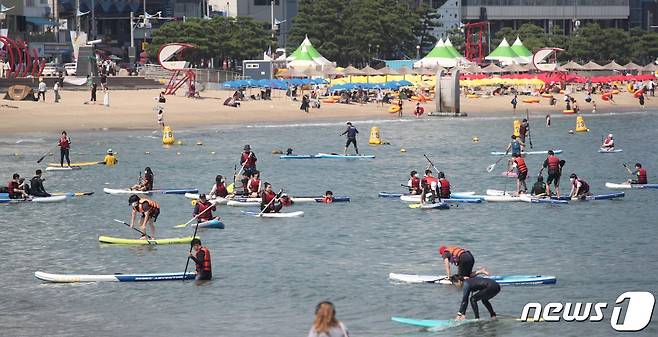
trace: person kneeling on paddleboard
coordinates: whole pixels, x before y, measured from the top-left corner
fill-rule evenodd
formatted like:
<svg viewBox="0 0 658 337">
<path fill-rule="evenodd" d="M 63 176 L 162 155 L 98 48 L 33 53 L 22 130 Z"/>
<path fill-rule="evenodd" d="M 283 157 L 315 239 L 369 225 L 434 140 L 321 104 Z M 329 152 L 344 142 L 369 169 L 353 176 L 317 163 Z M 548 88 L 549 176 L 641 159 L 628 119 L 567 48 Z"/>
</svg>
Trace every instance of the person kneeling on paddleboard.
<svg viewBox="0 0 658 337">
<path fill-rule="evenodd" d="M 154 176 L 153 172 L 150 167 L 146 167 L 144 172 L 144 176 L 142 179 L 140 176 L 140 181 L 138 184 L 134 185 L 129 189 L 133 190 L 144 191 L 148 191 L 153 190 L 154 182 Z"/>
<path fill-rule="evenodd" d="M 590 195 L 589 190 L 589 184 L 585 180 L 578 178 L 576 174 L 574 173 L 570 175 L 570 181 L 572 185 L 570 195 L 570 197 L 575 198 L 581 198 Z"/>
<path fill-rule="evenodd" d="M 555 154 L 553 150 L 549 150 L 548 153 L 547 159 L 544 161 L 542 169 L 540 171 L 540 175 L 544 168 L 548 168 L 548 177 L 546 183 L 546 195 L 551 197 L 550 185 L 553 181 L 554 183 L 556 195 L 559 199 L 560 195 L 559 188 L 559 183 L 561 175 L 562 169 L 566 162 L 564 160 L 560 160 Z"/>
<path fill-rule="evenodd" d="M 227 198 L 229 195 L 224 179 L 222 175 L 217 175 L 215 181 L 215 183 L 212 188 L 208 195 L 211 198 Z"/>
<path fill-rule="evenodd" d="M 438 186 L 437 184 L 439 198 L 442 199 L 449 199 L 451 194 L 450 185 L 449 181 L 445 178 L 445 176 L 444 172 L 439 172 L 438 175 Z"/>
<path fill-rule="evenodd" d="M 218 216 L 213 216 L 212 212 L 217 210 L 215 204 L 208 201 L 205 194 L 200 194 L 199 199 L 194 208 L 193 212 L 193 216 L 197 217 L 197 223 L 207 222 L 213 220 L 218 220 L 221 218 Z"/>
<path fill-rule="evenodd" d="M 465 319 L 465 314 L 470 299 L 471 306 L 474 313 L 474 319 L 480 319 L 477 302 L 481 301 L 488 311 L 492 320 L 496 320 L 496 314 L 489 300 L 496 296 L 500 291 L 500 285 L 495 281 L 487 278 L 477 277 L 466 279 L 458 275 L 454 275 L 450 277 L 450 281 L 458 288 L 463 288 L 463 294 L 460 308 L 455 319 L 457 320 L 461 320 Z"/>
<path fill-rule="evenodd" d="M 443 260 L 447 277 L 451 276 L 451 269 L 450 264 L 452 263 L 458 267 L 457 275 L 467 278 L 473 276 L 473 268 L 475 261 L 473 256 L 470 251 L 469 251 L 457 246 L 441 246 L 439 249 L 439 254 Z"/>
<path fill-rule="evenodd" d="M 196 266 L 196 270 L 197 274 L 195 278 L 197 280 L 212 280 L 212 273 L 211 258 L 209 250 L 207 247 L 202 246 L 201 240 L 197 238 L 192 238 L 191 245 L 194 250 L 194 255 L 191 251 L 188 256 L 195 262 Z"/>
<path fill-rule="evenodd" d="M 648 184 L 647 173 L 646 169 L 642 168 L 642 166 L 640 163 L 636 163 L 635 166 L 635 171 L 632 173 L 638 178 L 636 179 L 630 180 L 631 185 L 632 184 Z"/>
<path fill-rule="evenodd" d="M 545 184 L 542 174 L 538 175 L 537 180 L 534 184 L 532 188 L 531 194 L 535 196 L 540 197 L 546 196 L 546 182 Z"/>
<path fill-rule="evenodd" d="M 258 196 L 261 192 L 261 185 L 260 174 L 258 170 L 256 170 L 251 174 L 251 178 L 248 180 L 247 185 L 246 191 L 248 196 L 251 197 L 258 197 Z"/>
<path fill-rule="evenodd" d="M 608 134 L 608 135 L 604 140 L 602 146 L 601 144 L 601 149 L 605 151 L 613 151 L 614 149 L 614 138 L 612 134 Z"/>
<path fill-rule="evenodd" d="M 266 182 L 264 185 L 265 187 L 264 191 L 261 194 L 261 211 L 264 213 L 279 213 L 283 206 L 284 205 L 277 200 L 277 195 L 273 192 L 271 184 Z"/>
<path fill-rule="evenodd" d="M 131 205 L 132 210 L 130 227 L 133 228 L 137 213 L 141 213 L 142 217 L 140 224 L 140 229 L 143 234 L 140 239 L 146 239 L 146 224 L 148 223 L 151 230 L 150 240 L 155 240 L 155 223 L 160 213 L 160 207 L 158 203 L 152 200 L 145 198 L 141 198 L 137 195 L 131 195 L 129 198 L 129 205 Z"/>
<path fill-rule="evenodd" d="M 9 198 L 10 199 L 19 199 L 23 198 L 23 199 L 28 197 L 28 194 L 23 190 L 19 188 L 19 184 L 20 176 L 17 172 L 12 176 L 12 180 L 9 181 L 7 185 L 7 190 Z"/>
<path fill-rule="evenodd" d="M 407 183 L 407 186 L 411 195 L 417 195 L 421 193 L 421 181 L 419 177 L 418 179 L 417 171 L 413 170 L 410 174 L 410 178 Z"/>
</svg>

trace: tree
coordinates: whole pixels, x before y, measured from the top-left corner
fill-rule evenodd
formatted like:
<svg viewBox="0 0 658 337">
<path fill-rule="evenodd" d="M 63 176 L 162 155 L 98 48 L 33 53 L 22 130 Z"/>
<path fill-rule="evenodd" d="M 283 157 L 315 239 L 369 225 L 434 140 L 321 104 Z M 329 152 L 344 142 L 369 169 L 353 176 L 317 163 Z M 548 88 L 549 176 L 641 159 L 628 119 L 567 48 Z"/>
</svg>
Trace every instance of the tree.
<svg viewBox="0 0 658 337">
<path fill-rule="evenodd" d="M 429 52 L 433 48 L 437 41 L 437 40 L 433 33 L 436 27 L 437 28 L 443 25 L 439 22 L 439 16 L 438 11 L 424 3 L 415 11 L 420 18 L 420 24 L 416 27 L 418 27 L 414 32 L 418 39 L 418 44 L 423 52 Z"/>
</svg>

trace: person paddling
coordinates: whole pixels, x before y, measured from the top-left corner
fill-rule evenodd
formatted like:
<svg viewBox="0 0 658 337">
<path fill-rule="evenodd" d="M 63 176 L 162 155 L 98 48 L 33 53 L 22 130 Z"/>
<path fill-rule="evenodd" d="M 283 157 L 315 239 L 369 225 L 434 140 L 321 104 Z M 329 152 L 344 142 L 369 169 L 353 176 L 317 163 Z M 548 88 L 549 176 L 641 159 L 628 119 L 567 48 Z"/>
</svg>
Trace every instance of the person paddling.
<svg viewBox="0 0 658 337">
<path fill-rule="evenodd" d="M 248 180 L 247 187 L 246 191 L 249 197 L 257 197 L 259 196 L 261 191 L 261 187 L 260 172 L 256 170 L 252 174 L 250 179 Z"/>
<path fill-rule="evenodd" d="M 636 163 L 635 166 L 635 170 L 633 174 L 636 178 L 629 181 L 630 184 L 648 184 L 647 174 L 647 170 L 646 169 L 642 167 L 641 163 Z"/>
<path fill-rule="evenodd" d="M 527 193 L 527 189 L 526 180 L 528 172 L 528 169 L 526 164 L 524 158 L 517 154 L 514 154 L 512 162 L 512 168 L 517 168 L 517 176 L 516 193 L 517 197 L 520 193 Z M 523 189 L 520 189 L 522 185 Z"/>
<path fill-rule="evenodd" d="M 252 177 L 253 173 L 257 171 L 256 165 L 257 159 L 256 155 L 252 152 L 249 144 L 244 146 L 243 151 L 240 158 L 240 164 L 243 168 L 243 176 L 241 180 L 243 184 L 244 191 L 247 192 L 247 184 L 248 180 Z"/>
<path fill-rule="evenodd" d="M 277 196 L 272 190 L 271 184 L 266 182 L 264 185 L 265 186 L 264 190 L 261 194 L 261 211 L 264 213 L 279 213 L 284 205 L 276 200 Z"/>
<path fill-rule="evenodd" d="M 141 198 L 137 195 L 132 194 L 129 198 L 129 204 L 132 210 L 130 227 L 134 229 L 134 225 L 136 218 L 136 216 L 139 212 L 142 216 L 140 223 L 140 228 L 142 233 L 146 234 L 146 226 L 148 223 L 151 230 L 150 240 L 155 240 L 155 223 L 160 213 L 160 206 L 156 201 L 145 198 Z M 145 234 L 139 239 L 146 239 Z"/>
<path fill-rule="evenodd" d="M 601 146 L 601 149 L 605 151 L 613 151 L 615 146 L 614 142 L 614 138 L 612 134 L 608 134 L 606 138 L 604 140 Z"/>
<path fill-rule="evenodd" d="M 49 197 L 52 195 L 48 193 L 47 193 L 43 185 L 43 180 L 44 182 L 45 178 L 42 178 L 42 170 L 38 169 L 37 169 L 33 178 L 31 178 L 30 183 L 31 187 L 30 190 L 30 194 L 37 197 Z"/>
<path fill-rule="evenodd" d="M 555 154 L 553 150 L 549 150 L 547 158 L 544 162 L 540 174 L 544 168 L 548 168 L 548 177 L 546 183 L 546 196 L 551 196 L 550 187 L 551 183 L 553 183 L 555 188 L 556 195 L 559 199 L 560 196 L 559 187 L 560 178 L 563 165 L 564 167 L 565 162 L 564 160 L 560 160 Z"/>
<path fill-rule="evenodd" d="M 479 319 L 479 309 L 477 303 L 480 300 L 488 311 L 492 320 L 496 320 L 496 314 L 490 302 L 490 300 L 500 292 L 500 285 L 495 281 L 489 278 L 477 277 L 466 279 L 458 275 L 453 275 L 449 280 L 458 288 L 463 288 L 463 293 L 460 308 L 455 319 L 458 320 L 465 320 L 466 310 L 470 301 L 474 316 L 475 319 Z"/>
<path fill-rule="evenodd" d="M 66 157 L 67 164 L 70 168 L 70 159 L 69 157 L 71 141 L 69 137 L 68 136 L 66 131 L 62 131 L 61 136 L 58 142 L 58 146 L 60 147 L 60 167 L 63 167 L 64 160 Z"/>
<path fill-rule="evenodd" d="M 522 145 L 521 150 L 522 152 L 525 151 L 525 145 L 526 137 L 529 133 L 529 123 L 527 119 L 523 119 L 521 124 L 519 128 L 519 139 Z"/>
<path fill-rule="evenodd" d="M 344 155 L 347 155 L 347 150 L 350 144 L 353 144 L 355 151 L 356 155 L 360 155 L 359 154 L 356 138 L 356 135 L 359 133 L 357 129 L 353 126 L 351 122 L 348 121 L 346 124 L 347 124 L 347 129 L 340 135 L 347 135 L 347 139 L 346 144 L 344 150 Z"/>
<path fill-rule="evenodd" d="M 421 186 L 422 190 L 421 195 L 421 204 L 426 204 L 426 197 L 428 193 L 431 194 L 430 199 L 430 203 L 434 203 L 437 196 L 437 192 L 436 194 L 438 183 L 438 179 L 434 177 L 431 169 L 425 169 L 425 175 L 421 181 Z"/>
<path fill-rule="evenodd" d="M 202 246 L 201 240 L 197 238 L 192 238 L 191 245 L 194 250 L 194 255 L 191 251 L 188 256 L 195 262 L 196 266 L 196 275 L 195 280 L 212 280 L 212 269 L 210 252 L 207 247 Z"/>
<path fill-rule="evenodd" d="M 521 155 L 522 153 L 522 147 L 525 147 L 525 144 L 518 139 L 515 135 L 511 135 L 511 141 L 508 145 L 505 154 L 506 155 L 511 151 L 512 155 L 516 154 Z"/>
<path fill-rule="evenodd" d="M 208 201 L 205 194 L 200 194 L 199 199 L 194 208 L 193 212 L 193 216 L 197 218 L 197 223 L 207 222 L 213 220 L 218 220 L 221 218 L 218 216 L 213 216 L 213 211 L 216 211 L 216 207 L 215 204 Z"/>
<path fill-rule="evenodd" d="M 154 182 L 154 176 L 153 172 L 150 167 L 146 167 L 145 169 L 143 178 L 140 178 L 140 182 L 138 184 L 134 185 L 129 189 L 131 190 L 144 191 L 148 191 L 153 190 Z"/>
<path fill-rule="evenodd" d="M 421 185 L 420 187 L 421 180 L 418 176 L 417 171 L 414 170 L 410 172 L 410 178 L 407 183 L 407 186 L 411 195 L 417 195 L 421 193 Z"/>
<path fill-rule="evenodd" d="M 222 175 L 217 175 L 215 181 L 215 183 L 212 188 L 208 195 L 211 198 L 226 198 L 230 195 L 226 187 L 224 179 Z"/>
<path fill-rule="evenodd" d="M 439 172 L 438 175 L 438 186 L 437 184 L 439 198 L 442 199 L 449 199 L 451 194 L 450 185 L 449 181 L 445 178 L 445 176 L 444 172 Z"/>
<path fill-rule="evenodd" d="M 118 164 L 118 160 L 116 156 L 115 156 L 113 151 L 110 147 L 110 149 L 108 149 L 106 155 L 103 160 L 103 164 L 107 166 L 113 166 L 117 164 Z"/>
<path fill-rule="evenodd" d="M 570 176 L 571 187 L 570 198 L 582 198 L 588 195 L 590 195 L 589 190 L 589 184 L 585 180 L 580 178 L 573 172 Z"/>
</svg>

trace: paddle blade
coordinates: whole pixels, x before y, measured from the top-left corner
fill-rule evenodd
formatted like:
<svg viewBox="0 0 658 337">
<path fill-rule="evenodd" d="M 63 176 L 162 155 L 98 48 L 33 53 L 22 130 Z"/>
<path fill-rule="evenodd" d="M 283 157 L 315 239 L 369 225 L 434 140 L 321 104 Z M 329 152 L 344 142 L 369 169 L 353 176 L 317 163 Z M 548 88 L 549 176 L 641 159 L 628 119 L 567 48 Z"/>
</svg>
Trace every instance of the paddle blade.
<svg viewBox="0 0 658 337">
<path fill-rule="evenodd" d="M 174 226 L 174 228 L 183 228 L 187 226 L 187 224 L 181 224 Z"/>
<path fill-rule="evenodd" d="M 41 163 L 44 159 L 46 156 L 45 154 L 44 156 L 43 156 L 37 160 L 37 163 Z"/>
<path fill-rule="evenodd" d="M 229 194 L 233 194 L 235 186 L 234 183 L 229 184 L 226 188 L 226 189 Z"/>
<path fill-rule="evenodd" d="M 495 163 L 490 165 L 489 165 L 486 170 L 487 170 L 488 173 L 491 173 L 495 167 L 496 164 Z"/>
<path fill-rule="evenodd" d="M 419 208 L 423 205 L 421 204 L 410 204 L 409 207 L 410 208 L 414 209 Z"/>
</svg>

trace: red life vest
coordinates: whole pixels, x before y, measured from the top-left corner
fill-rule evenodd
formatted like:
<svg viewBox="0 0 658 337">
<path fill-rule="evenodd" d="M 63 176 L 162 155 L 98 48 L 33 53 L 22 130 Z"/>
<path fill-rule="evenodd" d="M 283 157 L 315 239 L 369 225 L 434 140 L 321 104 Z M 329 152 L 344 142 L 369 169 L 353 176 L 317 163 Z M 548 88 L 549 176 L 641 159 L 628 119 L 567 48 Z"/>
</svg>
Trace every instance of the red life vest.
<svg viewBox="0 0 658 337">
<path fill-rule="evenodd" d="M 333 197 L 328 197 L 326 196 L 322 198 L 322 202 L 325 203 L 332 203 L 333 201 Z"/>
<path fill-rule="evenodd" d="M 456 246 L 447 246 L 445 251 L 450 253 L 449 261 L 454 264 L 457 265 L 459 258 L 465 251 L 463 248 Z"/>
<path fill-rule="evenodd" d="M 10 180 L 7 185 L 9 198 L 11 199 L 13 197 L 14 191 L 18 186 L 18 185 L 14 180 Z"/>
<path fill-rule="evenodd" d="M 211 260 L 210 253 L 207 247 L 202 247 L 198 250 L 204 252 L 204 257 L 203 261 L 198 261 L 201 263 L 197 263 L 196 269 L 198 274 L 199 273 L 204 272 L 208 272 L 208 273 L 212 272 L 211 267 Z M 197 252 L 197 256 L 198 258 L 198 254 Z"/>
<path fill-rule="evenodd" d="M 572 183 L 575 188 L 577 188 L 577 185 L 579 181 L 581 185 L 579 192 L 580 193 L 584 191 L 587 192 L 589 191 L 589 187 L 588 183 L 584 180 L 577 178 L 579 179 L 574 179 L 573 183 Z"/>
<path fill-rule="evenodd" d="M 61 149 L 70 149 L 70 141 L 68 137 L 63 136 L 63 137 L 60 138 L 58 143 Z"/>
<path fill-rule="evenodd" d="M 408 184 L 409 184 L 411 189 L 418 190 L 420 189 L 420 182 L 421 180 L 417 177 L 413 176 L 415 177 L 411 177 Z"/>
<path fill-rule="evenodd" d="M 549 173 L 552 172 L 559 172 L 560 165 L 560 161 L 558 157 L 553 155 L 554 156 L 549 156 L 547 159 L 548 163 L 548 167 Z"/>
<path fill-rule="evenodd" d="M 228 192 L 225 185 L 222 183 L 220 184 L 216 184 L 215 193 L 216 196 L 224 198 L 225 197 L 228 195 Z"/>
<path fill-rule="evenodd" d="M 614 145 L 614 140 L 612 138 L 606 137 L 603 144 L 604 147 L 613 147 Z"/>
<path fill-rule="evenodd" d="M 280 198 L 282 206 L 291 206 L 293 203 L 292 199 L 290 197 L 286 196 L 287 197 L 282 197 Z"/>
<path fill-rule="evenodd" d="M 637 174 L 638 178 L 637 180 L 639 184 L 647 184 L 648 182 L 646 169 L 642 168 L 639 168 Z"/>
<path fill-rule="evenodd" d="M 241 162 L 244 166 L 246 168 L 252 168 L 256 166 L 256 162 L 257 160 L 255 155 L 251 152 L 243 152 L 241 156 Z"/>
<path fill-rule="evenodd" d="M 251 192 L 258 192 L 260 187 L 260 180 L 258 179 L 250 179 L 248 183 L 248 190 Z"/>
<path fill-rule="evenodd" d="M 431 189 L 432 188 L 432 184 L 435 184 L 435 188 L 438 187 L 438 182 L 439 182 L 437 178 L 432 176 L 427 176 L 423 178 L 425 180 L 425 184 Z"/>
<path fill-rule="evenodd" d="M 269 204 L 276 196 L 277 195 L 273 192 L 271 192 L 263 191 L 262 194 L 261 199 L 262 197 L 262 202 L 265 205 Z"/>
<path fill-rule="evenodd" d="M 209 202 L 207 201 L 204 203 L 199 202 L 197 205 L 198 205 L 198 213 L 196 214 L 199 214 L 198 219 L 205 222 L 211 220 L 213 217 L 212 213 L 212 209 L 206 211 L 206 209 L 211 208 L 214 206 Z"/>
<path fill-rule="evenodd" d="M 441 179 L 440 181 L 439 179 L 440 188 L 439 186 L 440 197 L 443 198 L 450 198 L 451 191 L 450 190 L 450 184 L 448 180 L 446 179 Z"/>
<path fill-rule="evenodd" d="M 515 164 L 516 163 L 518 171 L 521 173 L 527 173 L 528 170 L 524 160 L 522 157 L 516 157 L 514 160 Z"/>
<path fill-rule="evenodd" d="M 142 199 L 139 201 L 138 210 L 139 212 L 143 214 L 146 212 L 143 207 L 143 204 L 146 203 L 151 207 L 149 210 L 151 213 L 152 215 L 156 208 L 157 209 L 159 210 L 160 208 L 158 203 L 150 199 Z"/>
</svg>

